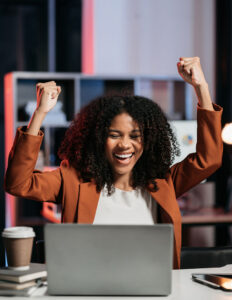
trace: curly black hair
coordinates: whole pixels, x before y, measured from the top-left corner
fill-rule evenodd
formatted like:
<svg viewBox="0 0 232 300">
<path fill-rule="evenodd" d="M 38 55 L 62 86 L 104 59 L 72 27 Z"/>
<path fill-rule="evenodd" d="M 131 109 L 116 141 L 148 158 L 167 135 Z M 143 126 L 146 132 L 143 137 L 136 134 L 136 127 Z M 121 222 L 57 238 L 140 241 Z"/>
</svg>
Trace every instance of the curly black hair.
<svg viewBox="0 0 232 300">
<path fill-rule="evenodd" d="M 84 181 L 94 180 L 96 184 L 96 188 L 99 193 L 105 184 L 110 195 L 114 190 L 113 184 L 114 180 L 112 168 L 106 158 L 105 151 L 105 146 L 109 128 L 114 117 L 123 112 L 128 113 L 137 123 L 142 134 L 143 147 L 144 147 L 142 155 L 137 162 L 132 171 L 132 184 L 133 188 L 147 188 L 151 191 L 157 191 L 156 179 L 161 178 L 165 178 L 174 159 L 175 155 L 179 155 L 179 146 L 165 115 L 159 106 L 153 101 L 144 97 L 138 96 L 108 96 L 97 98 L 81 109 L 66 132 L 65 137 L 59 149 L 58 154 L 61 159 L 67 159 L 72 166 L 76 169 L 80 177 Z"/>
</svg>

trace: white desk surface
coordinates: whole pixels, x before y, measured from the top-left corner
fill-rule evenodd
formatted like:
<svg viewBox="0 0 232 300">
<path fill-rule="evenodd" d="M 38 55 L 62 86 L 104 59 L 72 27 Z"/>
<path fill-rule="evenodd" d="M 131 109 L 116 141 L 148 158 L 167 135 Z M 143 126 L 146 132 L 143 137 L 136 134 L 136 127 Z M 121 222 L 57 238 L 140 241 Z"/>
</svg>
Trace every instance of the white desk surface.
<svg viewBox="0 0 232 300">
<path fill-rule="evenodd" d="M 226 292 L 218 289 L 214 289 L 204 285 L 192 281 L 191 276 L 192 273 L 205 273 L 209 272 L 216 273 L 232 273 L 232 265 L 226 265 L 226 266 L 219 268 L 197 269 L 173 270 L 172 283 L 172 292 L 169 296 L 151 297 L 146 296 L 144 297 L 133 297 L 101 296 L 96 297 L 86 296 L 49 296 L 45 294 L 44 296 L 38 296 L 34 295 L 31 297 L 0 297 L 0 299 L 18 299 L 16 300 L 25 299 L 37 299 L 50 300 L 54 299 L 65 300 L 69 299 L 88 300 L 98 300 L 102 299 L 107 300 L 128 300 L 132 299 L 139 300 L 147 300 L 151 299 L 160 300 L 196 300 L 227 300 L 232 299 L 232 292 Z M 45 291 L 46 291 L 46 288 L 41 288 Z"/>
</svg>

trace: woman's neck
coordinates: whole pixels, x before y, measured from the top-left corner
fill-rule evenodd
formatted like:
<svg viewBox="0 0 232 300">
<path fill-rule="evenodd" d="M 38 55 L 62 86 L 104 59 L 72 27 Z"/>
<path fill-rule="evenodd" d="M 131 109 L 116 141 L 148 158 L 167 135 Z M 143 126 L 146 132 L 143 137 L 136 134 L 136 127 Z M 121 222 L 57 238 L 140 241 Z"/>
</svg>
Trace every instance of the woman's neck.
<svg viewBox="0 0 232 300">
<path fill-rule="evenodd" d="M 127 174 L 123 175 L 116 175 L 115 178 L 114 183 L 114 187 L 122 190 L 128 191 L 133 190 L 133 188 L 131 182 L 131 176 L 130 176 Z"/>
</svg>

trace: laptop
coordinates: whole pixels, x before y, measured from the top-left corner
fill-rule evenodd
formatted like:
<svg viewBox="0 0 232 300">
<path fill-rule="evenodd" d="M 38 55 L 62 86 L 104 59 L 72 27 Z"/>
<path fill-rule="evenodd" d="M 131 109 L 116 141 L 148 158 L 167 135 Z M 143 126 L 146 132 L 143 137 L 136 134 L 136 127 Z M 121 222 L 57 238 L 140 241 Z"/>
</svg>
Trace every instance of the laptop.
<svg viewBox="0 0 232 300">
<path fill-rule="evenodd" d="M 48 276 L 48 294 L 53 295 L 132 295 L 140 296 L 145 295 L 149 296 L 156 295 L 169 295 L 171 292 L 171 280 L 173 260 L 173 230 L 172 225 L 167 224 L 147 225 L 95 225 L 70 224 L 47 224 L 45 227 L 45 253 Z"/>
</svg>

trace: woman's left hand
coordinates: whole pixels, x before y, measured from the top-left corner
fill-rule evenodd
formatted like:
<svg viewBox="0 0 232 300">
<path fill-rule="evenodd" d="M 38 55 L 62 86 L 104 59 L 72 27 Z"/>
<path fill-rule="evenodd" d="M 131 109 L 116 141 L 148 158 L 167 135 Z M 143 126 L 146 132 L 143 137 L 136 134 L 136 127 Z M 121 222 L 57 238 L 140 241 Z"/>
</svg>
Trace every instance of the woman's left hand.
<svg viewBox="0 0 232 300">
<path fill-rule="evenodd" d="M 183 79 L 185 81 L 192 85 L 194 87 L 198 87 L 203 85 L 207 85 L 202 68 L 200 62 L 200 58 L 198 57 L 181 57 L 178 63 L 177 62 L 178 71 L 180 75 Z"/>
<path fill-rule="evenodd" d="M 183 79 L 186 82 L 190 84 L 194 87 L 198 100 L 199 105 L 203 108 L 209 110 L 213 111 L 214 109 L 212 104 L 211 97 L 209 91 L 207 82 L 206 82 L 202 68 L 201 69 L 200 58 L 198 57 L 181 57 L 178 63 L 177 62 L 178 71 L 180 75 Z"/>
</svg>

